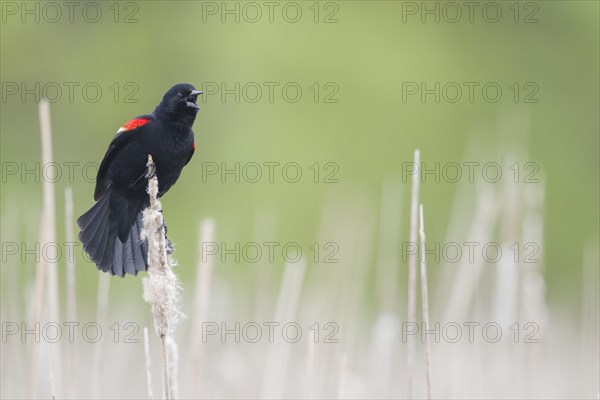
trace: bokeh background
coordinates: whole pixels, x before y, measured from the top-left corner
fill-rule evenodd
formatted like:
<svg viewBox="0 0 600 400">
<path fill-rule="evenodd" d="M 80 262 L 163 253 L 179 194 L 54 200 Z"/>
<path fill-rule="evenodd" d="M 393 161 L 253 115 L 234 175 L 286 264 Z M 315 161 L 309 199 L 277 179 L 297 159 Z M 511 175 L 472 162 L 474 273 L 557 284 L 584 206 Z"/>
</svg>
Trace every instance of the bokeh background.
<svg viewBox="0 0 600 400">
<path fill-rule="evenodd" d="M 400 249 L 409 239 L 410 177 L 405 172 L 417 148 L 427 168 L 465 162 L 500 163 L 504 177 L 497 183 L 488 182 L 477 168 L 473 183 L 464 176 L 457 182 L 427 174 L 420 187 L 428 242 L 442 244 L 473 240 L 523 244 L 532 241 L 540 247 L 532 270 L 538 282 L 530 291 L 523 276 L 527 264 L 516 262 L 515 285 L 500 283 L 499 263 L 483 263 L 462 320 L 498 321 L 498 304 L 514 303 L 513 312 L 533 302 L 546 310 L 536 315 L 541 344 L 481 348 L 469 343 L 452 358 L 433 347 L 433 397 L 496 396 L 596 398 L 598 391 L 599 89 L 599 5 L 589 1 L 477 2 L 471 19 L 463 3 L 379 1 L 273 2 L 272 16 L 264 2 L 139 1 L 127 2 L 75 2 L 72 16 L 62 3 L 2 1 L 0 59 L 2 90 L 0 125 L 2 172 L 2 321 L 31 322 L 36 264 L 32 256 L 22 257 L 23 245 L 33 247 L 39 239 L 43 178 L 37 101 L 44 96 L 50 98 L 54 159 L 63 175 L 55 181 L 58 243 L 65 242 L 64 189 L 72 186 L 76 217 L 92 206 L 94 169 L 84 170 L 89 163 L 99 163 L 111 138 L 124 121 L 153 109 L 169 86 L 186 81 L 206 90 L 195 125 L 197 152 L 163 202 L 170 238 L 176 244 L 177 272 L 182 282 L 184 318 L 178 332 L 181 370 L 188 374 L 197 367 L 188 355 L 187 343 L 193 343 L 200 222 L 209 218 L 214 224 L 215 241 L 230 246 L 252 242 L 298 243 L 305 253 L 306 267 L 295 316 L 304 321 L 338 322 L 341 342 L 322 351 L 313 396 L 406 397 L 406 352 L 397 329 L 406 316 L 407 264 Z M 285 263 L 280 255 L 273 261 L 247 262 L 215 257 L 210 307 L 211 321 L 272 321 Z M 250 397 L 264 395 L 270 370 L 262 364 L 270 343 L 255 346 L 230 342 L 205 345 L 203 374 L 180 375 L 181 397 Z M 105 341 L 105 360 L 93 370 L 87 361 L 97 348 L 87 342 L 79 347 L 78 368 L 57 373 L 57 396 L 112 397 L 146 395 L 142 346 Z M 152 325 L 139 278 L 111 278 L 107 321 L 132 321 L 140 326 Z M 2 342 L 2 397 L 31 395 L 30 341 Z M 452 293 L 460 292 L 459 264 L 439 262 L 430 256 L 428 262 L 432 321 L 441 321 Z M 95 321 L 100 274 L 79 250 L 75 250 L 78 319 Z M 273 396 L 307 396 L 303 366 L 306 349 L 298 345 L 289 351 L 287 375 L 272 378 L 286 383 Z M 211 167 L 233 166 L 263 165 L 260 181 L 208 174 Z M 451 84 L 437 102 L 434 95 L 410 95 L 406 90 L 425 82 L 428 88 L 455 82 L 464 90 L 455 103 Z M 270 183 L 264 162 L 298 163 L 303 175 L 297 183 L 287 182 L 278 166 Z M 308 247 L 333 242 L 339 249 L 336 265 L 314 261 Z M 496 210 L 481 238 L 468 229 L 482 220 L 477 210 L 483 203 Z M 46 398 L 50 387 L 46 364 L 41 361 L 33 393 Z M 487 101 L 480 89 L 489 82 L 503 89 L 498 101 Z M 65 257 L 58 261 L 61 307 L 65 307 Z M 422 365 L 415 367 L 415 396 L 424 396 Z M 476 385 L 456 368 L 484 375 L 486 384 Z M 76 389 L 66 383 L 75 370 L 82 384 Z M 161 381 L 159 357 L 153 363 L 157 389 Z M 518 359 L 499 360 L 487 354 L 518 354 Z M 20 245 L 17 255 L 8 254 L 6 242 Z M 476 82 L 472 102 L 464 82 Z M 391 294 L 382 295 L 382 283 L 391 280 Z M 389 353 L 375 345 L 389 339 Z M 333 170 L 337 182 L 326 182 L 325 175 Z M 537 182 L 527 182 L 525 176 L 533 170 Z M 102 376 L 100 389 L 89 383 Z M 518 162 L 519 179 L 514 180 L 514 164 Z M 525 240 L 531 225 L 535 240 Z M 509 287 L 506 301 L 498 291 Z M 37 168 L 39 176 L 22 172 Z M 314 182 L 315 162 L 320 177 Z"/>
</svg>

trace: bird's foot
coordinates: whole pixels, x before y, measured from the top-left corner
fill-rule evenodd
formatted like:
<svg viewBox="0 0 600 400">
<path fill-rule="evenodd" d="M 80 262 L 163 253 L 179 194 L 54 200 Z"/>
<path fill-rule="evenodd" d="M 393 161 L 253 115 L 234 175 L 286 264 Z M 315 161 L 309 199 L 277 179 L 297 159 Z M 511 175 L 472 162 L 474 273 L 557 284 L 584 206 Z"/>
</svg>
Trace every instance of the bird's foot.
<svg viewBox="0 0 600 400">
<path fill-rule="evenodd" d="M 162 228 L 164 228 L 165 236 L 168 232 L 168 228 L 164 220 L 164 217 L 163 220 Z M 161 213 L 164 211 L 160 210 Z"/>
<path fill-rule="evenodd" d="M 149 180 L 155 177 L 156 177 L 156 165 L 153 163 L 152 163 L 147 166 L 147 170 L 145 176 L 146 180 Z"/>
<path fill-rule="evenodd" d="M 174 249 L 172 243 L 169 238 L 165 235 L 166 251 L 167 254 L 169 255 L 173 254 Z"/>
</svg>

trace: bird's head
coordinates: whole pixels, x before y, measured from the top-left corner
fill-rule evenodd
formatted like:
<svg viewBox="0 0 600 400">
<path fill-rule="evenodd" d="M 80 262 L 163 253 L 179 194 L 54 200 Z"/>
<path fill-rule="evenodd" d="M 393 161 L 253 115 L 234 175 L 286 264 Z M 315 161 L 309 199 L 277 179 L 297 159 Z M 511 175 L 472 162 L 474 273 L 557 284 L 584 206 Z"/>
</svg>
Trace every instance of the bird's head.
<svg viewBox="0 0 600 400">
<path fill-rule="evenodd" d="M 192 116 L 192 122 L 200 108 L 197 103 L 197 97 L 204 92 L 196 90 L 194 86 L 190 84 L 177 84 L 167 91 L 157 109 L 155 112 L 175 118 L 189 119 Z"/>
</svg>

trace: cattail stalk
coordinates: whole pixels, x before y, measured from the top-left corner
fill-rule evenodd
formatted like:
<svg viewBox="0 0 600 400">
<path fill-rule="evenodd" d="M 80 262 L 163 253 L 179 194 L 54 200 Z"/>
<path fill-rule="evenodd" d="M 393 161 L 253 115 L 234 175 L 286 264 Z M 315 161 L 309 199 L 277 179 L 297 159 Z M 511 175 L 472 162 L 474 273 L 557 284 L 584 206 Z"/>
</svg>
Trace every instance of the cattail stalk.
<svg viewBox="0 0 600 400">
<path fill-rule="evenodd" d="M 213 257 L 205 254 L 205 246 L 213 245 L 215 232 L 215 221 L 211 218 L 206 218 L 200 222 L 199 227 L 198 250 L 198 260 L 196 280 L 196 288 L 194 304 L 194 318 L 192 322 L 192 334 L 190 340 L 190 345 L 193 367 L 189 369 L 189 375 L 190 379 L 193 384 L 192 389 L 194 394 L 199 392 L 203 374 L 204 358 L 204 343 L 197 338 L 202 337 L 202 324 L 208 320 L 208 314 L 210 307 L 210 298 L 212 282 L 213 268 Z"/>
<path fill-rule="evenodd" d="M 152 157 L 148 154 L 148 191 L 150 199 L 150 205 L 143 212 L 143 229 L 140 239 L 148 241 L 148 276 L 143 279 L 144 293 L 144 300 L 150 304 L 156 332 L 161 341 L 163 366 L 163 378 L 165 398 L 170 400 L 172 396 L 171 384 L 175 378 L 170 375 L 171 369 L 169 365 L 169 346 L 167 339 L 171 335 L 180 314 L 177 308 L 179 297 L 179 282 L 172 270 L 171 263 L 167 255 L 165 229 L 161 204 L 158 198 L 159 186 Z"/>
<path fill-rule="evenodd" d="M 67 310 L 67 319 L 71 322 L 76 321 L 77 316 L 76 307 L 76 296 L 75 289 L 76 285 L 75 270 L 75 261 L 73 257 L 67 257 L 66 262 Z M 73 194 L 72 189 L 69 185 L 65 190 L 65 239 L 68 244 L 74 243 L 73 216 Z"/>
<path fill-rule="evenodd" d="M 76 285 L 75 270 L 75 262 L 74 257 L 69 256 L 66 261 L 67 311 L 67 321 L 72 322 L 77 321 L 76 302 L 76 294 L 75 289 Z M 65 190 L 65 237 L 66 243 L 74 244 L 73 215 L 73 194 L 72 189 L 69 185 Z M 76 362 L 76 343 L 74 342 L 69 344 L 67 352 L 67 370 L 75 374 L 77 373 Z M 78 377 L 75 376 L 68 380 L 68 392 L 71 398 L 76 398 Z"/>
<path fill-rule="evenodd" d="M 414 153 L 414 163 L 415 170 L 412 179 L 410 226 L 409 240 L 411 244 L 417 244 L 419 200 L 420 180 L 420 152 L 417 148 Z M 416 322 L 416 297 L 417 275 L 417 252 L 412 252 L 409 257 L 408 294 L 408 301 L 407 320 L 410 324 Z M 413 363 L 415 351 L 415 340 L 412 334 L 407 339 L 407 398 L 413 398 L 412 386 L 413 382 Z"/>
<path fill-rule="evenodd" d="M 307 353 L 306 372 L 307 381 L 306 390 L 306 398 L 311 399 L 315 399 L 315 390 L 316 384 L 315 384 L 317 373 L 317 348 L 316 341 L 318 341 L 318 337 L 316 333 L 310 329 L 308 337 L 308 346 Z"/>
<path fill-rule="evenodd" d="M 43 243 L 56 243 L 56 218 L 54 182 L 44 178 L 43 183 Z M 42 100 L 39 105 L 39 111 L 41 131 L 42 153 L 42 165 L 46 166 L 53 164 L 52 138 L 50 114 L 50 108 L 49 104 L 46 100 Z M 47 296 L 48 306 L 47 310 L 50 321 L 58 323 L 59 319 L 57 266 L 55 262 L 46 261 L 42 264 L 47 268 L 47 283 L 48 289 Z"/>
<path fill-rule="evenodd" d="M 52 400 L 56 400 L 56 390 L 54 374 L 53 364 L 52 349 L 52 348 L 49 344 L 48 349 L 48 364 L 49 370 L 50 392 L 50 396 Z"/>
<path fill-rule="evenodd" d="M 50 321 L 55 323 L 59 322 L 58 299 L 58 288 L 57 267 L 55 262 L 50 262 L 43 258 L 37 263 L 36 272 L 36 301 L 34 315 L 34 322 Z M 54 183 L 47 179 L 43 179 L 43 210 L 41 218 L 39 239 L 41 247 L 56 243 L 56 220 Z M 42 165 L 47 166 L 53 162 L 52 149 L 52 137 L 49 102 L 42 100 L 39 104 L 39 111 L 42 157 Z M 39 353 L 39 347 L 34 343 L 31 354 L 29 397 L 36 397 L 37 370 Z M 57 353 L 56 360 L 57 364 L 60 365 L 60 358 Z"/>
<path fill-rule="evenodd" d="M 427 275 L 427 271 L 425 255 L 426 255 L 425 242 L 424 220 L 423 215 L 423 206 L 421 203 L 419 210 L 419 228 L 421 256 L 421 283 L 422 305 L 422 317 L 425 327 L 425 331 L 429 331 L 429 309 L 428 296 Z M 426 377 L 427 399 L 431 399 L 431 381 L 430 358 L 430 348 L 429 335 L 425 335 L 425 369 Z"/>
<path fill-rule="evenodd" d="M 167 365 L 169 369 L 168 374 L 169 382 L 169 386 L 171 393 L 172 398 L 179 398 L 179 385 L 178 378 L 179 356 L 177 343 L 175 341 L 172 336 L 166 336 L 166 343 L 168 347 L 168 365 Z"/>
<path fill-rule="evenodd" d="M 306 268 L 306 261 L 302 259 L 296 263 L 287 262 L 284 268 L 284 274 L 281 283 L 275 312 L 274 321 L 281 323 L 285 321 L 293 321 L 296 315 L 297 306 L 300 299 Z M 277 342 L 271 345 L 266 355 L 266 372 L 263 378 L 263 395 L 260 397 L 269 398 L 281 398 L 283 395 L 290 351 L 290 347 L 287 343 Z"/>
<path fill-rule="evenodd" d="M 148 328 L 145 326 L 143 331 L 144 337 L 144 348 L 145 352 L 146 370 L 147 383 L 148 399 L 154 399 L 152 384 L 151 361 L 149 342 Z"/>
<path fill-rule="evenodd" d="M 110 275 L 106 274 L 100 274 L 98 281 L 97 293 L 96 316 L 96 322 L 101 326 L 105 326 L 108 320 L 110 295 Z M 92 395 L 96 397 L 102 397 L 102 390 L 105 386 L 102 384 L 104 371 L 105 349 L 101 342 L 98 342 L 94 349 L 94 360 L 93 367 L 94 367 L 92 391 Z"/>
</svg>

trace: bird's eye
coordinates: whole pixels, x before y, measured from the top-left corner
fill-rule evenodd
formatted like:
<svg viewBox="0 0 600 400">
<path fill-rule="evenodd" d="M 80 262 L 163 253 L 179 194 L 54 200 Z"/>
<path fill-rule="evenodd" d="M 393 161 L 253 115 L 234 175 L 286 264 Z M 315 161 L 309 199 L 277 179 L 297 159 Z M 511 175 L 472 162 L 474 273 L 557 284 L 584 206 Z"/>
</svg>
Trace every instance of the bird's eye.
<svg viewBox="0 0 600 400">
<path fill-rule="evenodd" d="M 185 96 L 180 92 L 178 92 L 178 96 L 181 97 Z"/>
</svg>

